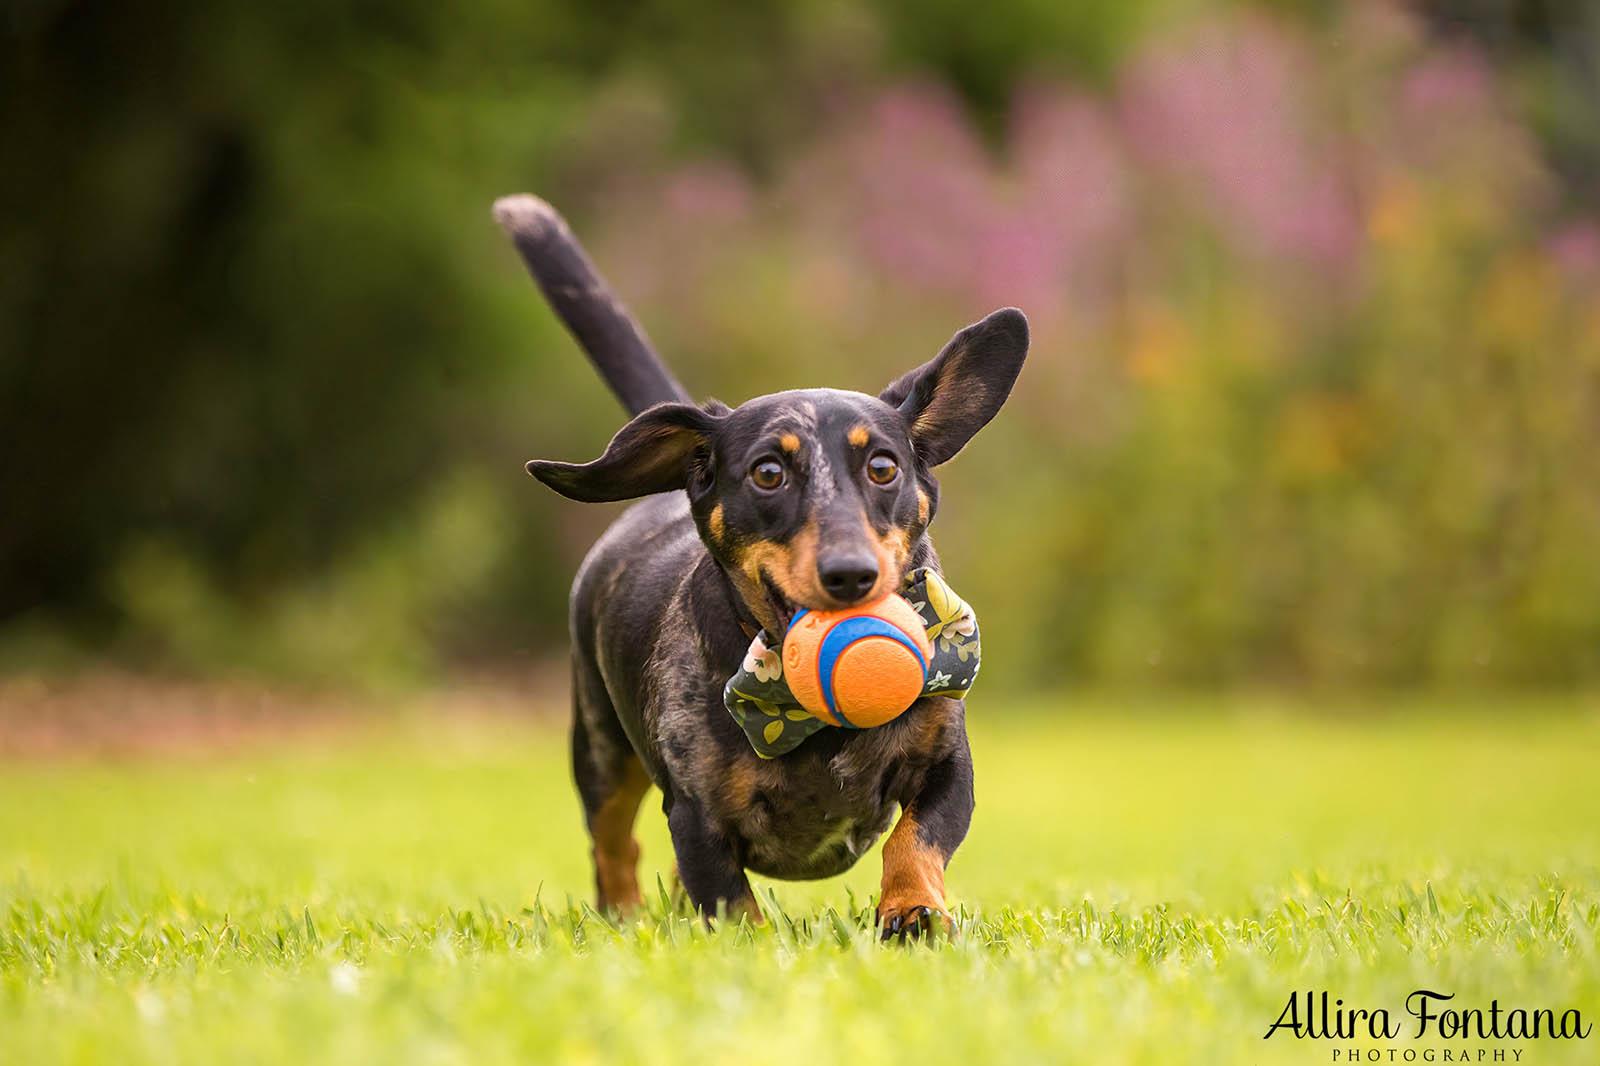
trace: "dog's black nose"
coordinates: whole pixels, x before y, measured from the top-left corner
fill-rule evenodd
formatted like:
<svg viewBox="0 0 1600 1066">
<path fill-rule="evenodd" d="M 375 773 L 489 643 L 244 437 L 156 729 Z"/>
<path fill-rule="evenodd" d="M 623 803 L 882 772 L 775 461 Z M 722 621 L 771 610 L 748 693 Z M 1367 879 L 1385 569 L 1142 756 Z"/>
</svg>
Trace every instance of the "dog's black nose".
<svg viewBox="0 0 1600 1066">
<path fill-rule="evenodd" d="M 878 576 L 876 560 L 869 556 L 859 555 L 845 555 L 820 559 L 818 567 L 819 578 L 824 589 L 835 599 L 845 603 L 852 603 L 864 597 L 875 586 Z"/>
</svg>

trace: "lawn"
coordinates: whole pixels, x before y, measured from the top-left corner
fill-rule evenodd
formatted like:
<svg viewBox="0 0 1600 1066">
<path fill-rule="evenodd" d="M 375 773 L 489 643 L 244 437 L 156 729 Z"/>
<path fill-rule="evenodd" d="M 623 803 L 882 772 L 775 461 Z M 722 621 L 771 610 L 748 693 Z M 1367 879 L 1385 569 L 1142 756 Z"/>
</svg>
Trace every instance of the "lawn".
<svg viewBox="0 0 1600 1066">
<path fill-rule="evenodd" d="M 949 871 L 962 926 L 953 940 L 902 947 L 877 944 L 868 925 L 879 868 L 875 853 L 844 878 L 812 884 L 759 883 L 769 922 L 708 933 L 658 898 L 642 921 L 617 929 L 586 909 L 590 877 L 559 724 L 410 715 L 394 726 L 219 752 L 113 759 L 66 754 L 0 764 L 0 1061 L 145 1063 L 852 1062 L 1328 1063 L 1373 1050 L 1384 1061 L 1514 1061 L 1543 1064 L 1600 1062 L 1600 1039 L 1416 1038 L 1405 996 L 1419 987 L 1457 995 L 1448 1006 L 1581 1009 L 1586 1027 L 1600 1018 L 1600 711 L 1592 701 L 1408 701 L 1308 710 L 1288 700 L 1184 701 L 1069 699 L 1008 705 L 978 697 L 971 711 L 980 803 L 970 837 Z M 1293 993 L 1326 991 L 1349 1007 L 1386 1008 L 1404 1031 L 1392 1039 L 1262 1039 Z M 663 820 L 653 799 L 641 823 L 646 883 L 671 867 Z"/>
</svg>

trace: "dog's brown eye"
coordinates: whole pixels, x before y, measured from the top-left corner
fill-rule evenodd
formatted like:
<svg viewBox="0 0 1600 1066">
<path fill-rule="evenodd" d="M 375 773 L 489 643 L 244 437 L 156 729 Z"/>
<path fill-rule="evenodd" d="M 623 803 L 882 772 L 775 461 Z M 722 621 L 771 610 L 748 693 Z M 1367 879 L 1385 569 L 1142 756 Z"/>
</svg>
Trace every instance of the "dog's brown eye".
<svg viewBox="0 0 1600 1066">
<path fill-rule="evenodd" d="M 886 485 L 894 481 L 898 474 L 898 466 L 894 459 L 886 454 L 880 453 L 871 457 L 867 464 L 867 471 L 869 479 L 878 485 Z"/>
<path fill-rule="evenodd" d="M 751 467 L 750 476 L 753 483 L 759 488 L 769 491 L 778 488 L 784 481 L 784 470 L 781 464 L 774 460 L 768 459 L 759 461 Z"/>
</svg>

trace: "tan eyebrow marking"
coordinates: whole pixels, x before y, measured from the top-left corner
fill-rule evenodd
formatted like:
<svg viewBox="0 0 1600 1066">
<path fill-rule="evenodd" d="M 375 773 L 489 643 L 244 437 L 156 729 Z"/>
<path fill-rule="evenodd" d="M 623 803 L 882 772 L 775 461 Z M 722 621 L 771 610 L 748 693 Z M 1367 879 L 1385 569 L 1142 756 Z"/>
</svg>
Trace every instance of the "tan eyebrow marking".
<svg viewBox="0 0 1600 1066">
<path fill-rule="evenodd" d="M 779 438 L 779 445 L 785 452 L 792 453 L 798 453 L 800 446 L 800 441 L 797 435 L 793 433 L 786 433 Z"/>
<path fill-rule="evenodd" d="M 869 432 L 866 426 L 859 424 L 850 429 L 847 438 L 850 444 L 856 447 L 863 447 L 867 444 L 869 437 Z"/>
</svg>

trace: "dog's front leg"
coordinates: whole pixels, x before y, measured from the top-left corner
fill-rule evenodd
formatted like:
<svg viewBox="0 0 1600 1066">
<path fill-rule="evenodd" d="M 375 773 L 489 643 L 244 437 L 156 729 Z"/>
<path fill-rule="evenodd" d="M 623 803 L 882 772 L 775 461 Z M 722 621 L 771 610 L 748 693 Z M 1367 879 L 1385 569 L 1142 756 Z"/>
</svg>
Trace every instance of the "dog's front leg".
<svg viewBox="0 0 1600 1066">
<path fill-rule="evenodd" d="M 675 797 L 668 813 L 668 825 L 676 857 L 679 877 L 692 906 L 708 920 L 717 915 L 720 904 L 727 918 L 736 922 L 741 915 L 747 915 L 752 921 L 761 922 L 762 916 L 747 877 L 737 858 L 733 843 L 713 827 L 700 806 L 691 798 L 680 795 Z"/>
<path fill-rule="evenodd" d="M 936 913 L 949 922 L 943 879 L 949 860 L 968 832 L 975 804 L 970 750 L 963 734 L 955 750 L 931 767 L 917 792 L 902 803 L 902 815 L 884 845 L 882 883 L 876 918 L 884 939 L 918 935 L 930 927 Z"/>
</svg>

